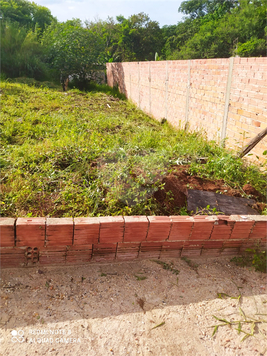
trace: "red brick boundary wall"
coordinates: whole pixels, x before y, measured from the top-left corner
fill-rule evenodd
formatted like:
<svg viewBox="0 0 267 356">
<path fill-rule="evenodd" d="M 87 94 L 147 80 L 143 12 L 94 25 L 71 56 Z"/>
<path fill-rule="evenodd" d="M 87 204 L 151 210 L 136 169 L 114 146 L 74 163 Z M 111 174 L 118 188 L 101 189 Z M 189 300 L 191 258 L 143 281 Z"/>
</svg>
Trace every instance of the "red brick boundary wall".
<svg viewBox="0 0 267 356">
<path fill-rule="evenodd" d="M 267 216 L 257 216 L 253 215 L 241 216 L 236 215 L 228 216 L 196 216 L 192 217 L 186 216 L 120 216 L 91 218 L 87 217 L 83 218 L 0 218 L 0 237 L 1 267 L 24 267 L 36 265 L 62 265 L 83 264 L 91 262 L 127 261 L 139 258 L 177 258 L 181 256 L 204 256 L 237 255 L 245 249 L 256 245 L 263 249 L 266 248 L 267 238 Z"/>
<path fill-rule="evenodd" d="M 267 57 L 251 58 L 231 58 L 192 60 L 112 63 L 106 63 L 108 85 L 112 87 L 118 85 L 120 90 L 142 110 L 158 120 L 165 118 L 174 126 L 183 128 L 187 125 L 193 130 L 203 129 L 206 133 L 208 139 L 220 142 L 227 138 L 226 147 L 239 150 L 247 144 L 249 140 L 267 127 Z M 263 153 L 267 146 L 267 136 L 249 153 L 254 154 L 248 158 L 255 160 L 257 155 L 262 162 L 266 158 Z"/>
</svg>

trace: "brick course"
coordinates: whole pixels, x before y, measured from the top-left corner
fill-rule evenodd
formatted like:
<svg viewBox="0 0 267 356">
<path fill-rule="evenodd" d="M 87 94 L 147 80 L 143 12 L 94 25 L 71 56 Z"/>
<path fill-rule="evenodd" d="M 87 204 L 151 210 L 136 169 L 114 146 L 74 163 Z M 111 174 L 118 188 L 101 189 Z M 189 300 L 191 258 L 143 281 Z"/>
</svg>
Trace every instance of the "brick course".
<svg viewBox="0 0 267 356">
<path fill-rule="evenodd" d="M 222 215 L 220 216 L 196 216 L 192 217 L 184 216 L 141 216 L 86 218 L 30 218 L 20 218 L 16 219 L 6 218 L 0 219 L 1 239 L 0 253 L 1 257 L 1 267 L 18 267 L 38 265 L 60 265 L 83 264 L 93 262 L 122 261 L 133 260 L 137 258 L 177 258 L 181 256 L 206 256 L 233 255 L 257 245 L 266 249 L 267 237 L 267 217 L 254 215 L 241 216 L 237 215 L 228 216 Z"/>
</svg>

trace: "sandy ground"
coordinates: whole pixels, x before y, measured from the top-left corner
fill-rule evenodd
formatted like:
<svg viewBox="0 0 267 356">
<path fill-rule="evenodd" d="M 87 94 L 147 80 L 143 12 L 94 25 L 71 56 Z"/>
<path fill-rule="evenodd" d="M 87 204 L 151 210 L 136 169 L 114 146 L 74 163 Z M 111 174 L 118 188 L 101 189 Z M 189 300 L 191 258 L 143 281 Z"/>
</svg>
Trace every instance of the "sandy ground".
<svg viewBox="0 0 267 356">
<path fill-rule="evenodd" d="M 192 259 L 197 266 L 180 259 L 163 261 L 173 268 L 167 269 L 151 260 L 67 267 L 34 267 L 26 269 L 3 269 L 1 275 L 1 316 L 0 355 L 24 356 L 41 355 L 88 355 L 92 356 L 125 355 L 161 355 L 212 356 L 235 355 L 242 356 L 267 355 L 267 309 L 266 274 L 235 266 L 228 257 Z M 243 330 L 250 334 L 253 320 L 261 321 L 255 324 L 254 335 L 242 340 L 246 333 L 237 331 L 238 323 L 232 326 L 227 325 L 219 326 L 213 338 L 214 325 L 225 324 L 213 318 L 215 316 L 231 322 L 246 319 L 247 323 L 240 324 Z"/>
</svg>

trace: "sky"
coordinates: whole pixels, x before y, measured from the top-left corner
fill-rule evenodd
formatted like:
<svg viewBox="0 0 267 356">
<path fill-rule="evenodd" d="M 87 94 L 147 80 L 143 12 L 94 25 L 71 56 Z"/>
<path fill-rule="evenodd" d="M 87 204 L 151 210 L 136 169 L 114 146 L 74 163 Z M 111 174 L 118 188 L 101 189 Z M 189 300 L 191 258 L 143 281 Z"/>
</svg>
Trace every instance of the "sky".
<svg viewBox="0 0 267 356">
<path fill-rule="evenodd" d="M 143 12 L 149 16 L 152 21 L 157 21 L 161 27 L 165 25 L 176 25 L 178 21 L 182 20 L 184 14 L 178 13 L 178 9 L 182 1 L 183 0 L 34 0 L 35 3 L 49 8 L 53 16 L 55 17 L 61 22 L 74 18 L 78 18 L 84 21 L 86 20 L 93 21 L 97 19 L 106 20 L 108 16 L 113 17 L 115 20 L 117 15 L 122 15 L 126 18 L 134 14 L 137 14 Z"/>
</svg>

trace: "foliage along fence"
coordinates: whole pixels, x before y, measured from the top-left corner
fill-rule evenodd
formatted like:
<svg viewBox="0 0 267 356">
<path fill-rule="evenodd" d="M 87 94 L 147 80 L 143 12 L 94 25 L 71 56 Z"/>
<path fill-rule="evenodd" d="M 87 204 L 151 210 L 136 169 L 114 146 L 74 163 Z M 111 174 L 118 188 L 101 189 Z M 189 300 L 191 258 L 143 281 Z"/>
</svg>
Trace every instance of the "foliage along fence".
<svg viewBox="0 0 267 356">
<path fill-rule="evenodd" d="M 10 218 L 0 218 L 1 237 L 0 242 L 0 255 L 1 267 L 23 267 L 39 265 L 61 265 L 82 264 L 94 262 L 126 261 L 145 258 L 177 258 L 181 256 L 219 256 L 236 255 L 248 248 L 258 247 L 263 250 L 266 246 L 267 238 L 267 216 L 260 216 L 254 215 L 240 216 L 236 215 L 228 216 L 196 216 L 192 217 L 186 216 L 120 216 L 92 218 L 20 218 L 16 219 Z"/>
<path fill-rule="evenodd" d="M 165 118 L 175 127 L 184 127 L 188 126 L 193 130 L 203 129 L 206 133 L 208 139 L 220 142 L 227 138 L 225 146 L 239 151 L 255 136 L 267 127 L 267 57 L 249 58 L 230 57 L 230 58 L 142 62 L 106 63 L 108 85 L 112 87 L 118 85 L 120 91 L 125 94 L 127 98 L 132 100 L 138 107 L 158 120 Z M 254 155 L 249 157 L 255 160 L 257 155 L 262 162 L 266 159 L 263 154 L 267 147 L 267 136 L 250 152 Z"/>
</svg>

